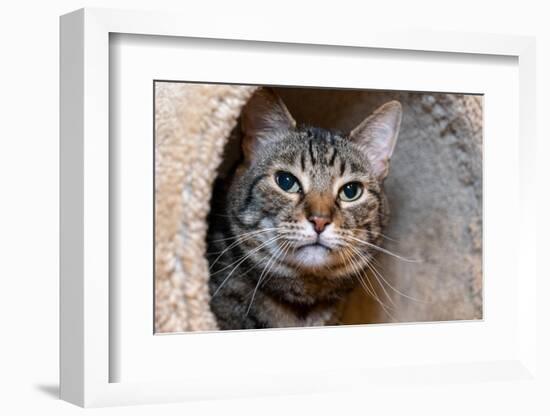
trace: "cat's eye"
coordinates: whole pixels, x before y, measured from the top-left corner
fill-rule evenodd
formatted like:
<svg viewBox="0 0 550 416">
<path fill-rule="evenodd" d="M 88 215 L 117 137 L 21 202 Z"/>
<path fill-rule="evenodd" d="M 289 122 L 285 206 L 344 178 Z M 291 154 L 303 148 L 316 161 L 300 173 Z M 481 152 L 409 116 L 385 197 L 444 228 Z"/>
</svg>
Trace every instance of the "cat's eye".
<svg viewBox="0 0 550 416">
<path fill-rule="evenodd" d="M 285 191 L 290 193 L 294 193 L 301 192 L 301 187 L 296 177 L 288 172 L 280 171 L 275 174 L 275 178 L 276 182 L 281 189 Z"/>
<path fill-rule="evenodd" d="M 346 184 L 341 188 L 339 193 L 339 197 L 342 201 L 349 202 L 357 200 L 361 196 L 363 192 L 363 186 L 358 182 L 351 182 Z"/>
</svg>

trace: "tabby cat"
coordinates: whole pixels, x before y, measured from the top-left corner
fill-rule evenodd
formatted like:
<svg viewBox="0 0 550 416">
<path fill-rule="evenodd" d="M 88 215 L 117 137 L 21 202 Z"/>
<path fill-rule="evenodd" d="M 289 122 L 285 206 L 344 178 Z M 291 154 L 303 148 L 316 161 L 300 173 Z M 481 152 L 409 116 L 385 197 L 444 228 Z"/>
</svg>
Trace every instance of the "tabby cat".
<svg viewBox="0 0 550 416">
<path fill-rule="evenodd" d="M 297 126 L 285 105 L 272 89 L 262 88 L 255 93 L 244 108 L 241 119 L 242 139 L 242 158 L 231 177 L 214 191 L 214 205 L 209 221 L 208 245 L 209 249 L 211 307 L 221 329 L 240 329 L 324 325 L 332 322 L 337 303 L 358 284 L 366 284 L 362 278 L 381 243 L 381 233 L 388 217 L 388 208 L 382 187 L 396 141 L 401 120 L 401 105 L 396 101 L 385 103 L 347 135 L 318 128 Z"/>
</svg>

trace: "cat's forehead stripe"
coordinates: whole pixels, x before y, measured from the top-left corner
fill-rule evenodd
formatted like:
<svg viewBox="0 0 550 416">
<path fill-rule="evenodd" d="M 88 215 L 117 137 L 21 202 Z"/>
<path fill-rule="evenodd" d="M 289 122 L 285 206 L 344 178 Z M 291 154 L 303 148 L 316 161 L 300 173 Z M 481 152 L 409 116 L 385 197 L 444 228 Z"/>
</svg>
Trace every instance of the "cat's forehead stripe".
<svg viewBox="0 0 550 416">
<path fill-rule="evenodd" d="M 338 152 L 336 147 L 334 147 L 332 156 L 331 157 L 329 162 L 329 166 L 333 166 Z"/>
<path fill-rule="evenodd" d="M 310 160 L 312 165 L 315 166 L 316 162 L 316 160 L 313 153 L 313 141 L 311 138 L 309 141 L 309 148 Z"/>
<path fill-rule="evenodd" d="M 340 176 L 343 176 L 345 172 L 346 168 L 346 163 L 345 159 L 341 159 L 340 168 Z"/>
</svg>

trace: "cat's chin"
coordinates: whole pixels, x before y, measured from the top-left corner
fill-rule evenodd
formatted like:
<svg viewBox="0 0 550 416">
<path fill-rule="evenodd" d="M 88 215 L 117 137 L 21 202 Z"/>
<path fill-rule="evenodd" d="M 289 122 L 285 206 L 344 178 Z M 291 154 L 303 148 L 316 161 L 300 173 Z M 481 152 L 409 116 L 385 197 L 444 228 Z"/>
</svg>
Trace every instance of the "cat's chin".
<svg viewBox="0 0 550 416">
<path fill-rule="evenodd" d="M 296 261 L 301 267 L 314 269 L 328 266 L 330 262 L 330 249 L 324 245 L 318 244 L 312 244 L 299 248 L 295 254 Z"/>
</svg>

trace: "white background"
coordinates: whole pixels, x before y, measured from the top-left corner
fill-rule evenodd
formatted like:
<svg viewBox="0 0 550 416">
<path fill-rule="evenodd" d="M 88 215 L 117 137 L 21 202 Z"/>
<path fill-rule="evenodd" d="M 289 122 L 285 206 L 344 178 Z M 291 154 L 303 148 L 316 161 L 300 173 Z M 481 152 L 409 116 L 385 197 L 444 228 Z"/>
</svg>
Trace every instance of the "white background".
<svg viewBox="0 0 550 416">
<path fill-rule="evenodd" d="M 49 414 L 72 414 L 83 410 L 57 400 L 58 350 L 58 15 L 85 6 L 117 7 L 143 9 L 187 10 L 198 15 L 240 13 L 259 19 L 280 20 L 282 31 L 286 25 L 300 25 L 301 19 L 313 19 L 330 30 L 338 30 L 338 25 L 373 25 L 386 21 L 405 26 L 464 31 L 537 35 L 538 79 L 538 151 L 539 223 L 538 232 L 540 254 L 548 252 L 548 246 L 541 247 L 550 230 L 543 214 L 550 212 L 548 194 L 550 145 L 550 132 L 545 115 L 550 114 L 550 105 L 543 95 L 549 93 L 550 69 L 550 35 L 547 12 L 542 1 L 484 2 L 464 0 L 451 2 L 429 1 L 356 2 L 362 9 L 351 8 L 352 1 L 330 2 L 331 7 L 322 7 L 322 2 L 272 2 L 256 2 L 249 7 L 237 7 L 237 1 L 216 4 L 203 0 L 185 8 L 182 1 L 69 1 L 53 0 L 48 2 L 26 1 L 4 3 L 0 14 L 2 87 L 0 91 L 1 123 L 0 175 L 3 193 L 0 208 L 0 280 L 0 313 L 3 332 L 0 353 L 0 412 L 4 414 L 44 413 Z M 162 414 L 253 413 L 272 414 L 289 413 L 340 414 L 346 412 L 380 414 L 396 411 L 412 413 L 477 414 L 549 414 L 548 385 L 545 392 L 532 390 L 529 385 L 497 383 L 482 389 L 475 385 L 457 384 L 402 389 L 388 386 L 386 395 L 370 396 L 368 390 L 361 396 L 351 397 L 345 393 L 311 396 L 225 401 L 93 410 L 100 414 Z M 540 365 L 548 376 L 549 329 L 548 314 L 539 323 L 543 350 L 539 352 Z M 550 283 L 542 281 L 538 288 L 539 293 L 550 293 Z M 543 275 L 550 276 L 549 269 L 540 258 L 539 268 L 544 268 Z M 548 313 L 548 306 L 540 305 L 540 311 Z"/>
</svg>

